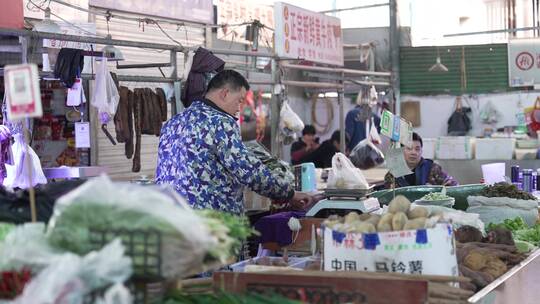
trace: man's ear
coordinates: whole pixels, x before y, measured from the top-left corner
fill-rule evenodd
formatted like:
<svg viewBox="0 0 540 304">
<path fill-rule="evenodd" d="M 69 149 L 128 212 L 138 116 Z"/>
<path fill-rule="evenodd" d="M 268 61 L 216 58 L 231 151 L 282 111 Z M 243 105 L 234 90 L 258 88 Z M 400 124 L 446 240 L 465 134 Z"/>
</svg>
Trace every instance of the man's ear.
<svg viewBox="0 0 540 304">
<path fill-rule="evenodd" d="M 227 96 L 229 93 L 229 89 L 227 87 L 223 87 L 225 88 L 220 89 L 219 94 L 220 98 L 224 100 Z"/>
</svg>

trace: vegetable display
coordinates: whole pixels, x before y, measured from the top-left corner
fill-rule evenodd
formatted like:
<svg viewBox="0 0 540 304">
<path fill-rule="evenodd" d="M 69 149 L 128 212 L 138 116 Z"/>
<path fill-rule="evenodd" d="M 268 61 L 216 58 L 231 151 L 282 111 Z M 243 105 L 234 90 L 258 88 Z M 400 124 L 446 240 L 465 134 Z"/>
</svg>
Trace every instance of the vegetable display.
<svg viewBox="0 0 540 304">
<path fill-rule="evenodd" d="M 532 195 L 527 192 L 522 191 L 518 189 L 515 185 L 501 182 L 487 187 L 480 192 L 480 196 L 491 197 L 506 197 L 515 199 L 526 200 L 536 200 L 536 198 Z"/>
<path fill-rule="evenodd" d="M 364 214 L 360 215 L 355 212 L 351 212 L 344 217 L 339 217 L 334 215 L 329 217 L 324 223 L 325 226 L 334 230 L 346 233 L 367 233 L 384 232 L 406 230 L 413 230 L 427 228 L 433 228 L 440 218 L 440 215 L 430 214 L 428 209 L 422 206 L 417 206 L 411 209 L 411 203 L 405 196 L 397 196 L 389 203 L 388 213 L 382 215 L 370 214 Z"/>
<path fill-rule="evenodd" d="M 537 224 L 530 228 L 521 217 L 517 217 L 514 219 L 506 219 L 503 223 L 497 224 L 491 223 L 487 225 L 487 231 L 492 231 L 498 228 L 505 228 L 511 231 L 515 241 L 520 241 L 520 249 L 532 248 L 527 244 L 522 243 L 524 242 L 534 246 L 540 246 L 540 224 Z"/>
<path fill-rule="evenodd" d="M 16 227 L 14 224 L 8 223 L 1 223 L 0 221 L 0 242 L 4 240 L 8 233 Z"/>
<path fill-rule="evenodd" d="M 420 200 L 429 201 L 435 201 L 451 199 L 453 198 L 445 194 L 441 192 L 432 192 L 428 194 L 427 194 L 420 199 Z"/>
<path fill-rule="evenodd" d="M 498 227 L 490 232 L 487 237 L 483 238 L 481 232 L 476 228 L 469 226 L 462 226 L 456 232 L 458 266 L 461 274 L 471 279 L 473 285 L 467 284 L 462 284 L 461 288 L 477 291 L 483 288 L 505 273 L 512 267 L 521 262 L 525 257 L 514 244 L 510 231 L 506 228 Z"/>
</svg>

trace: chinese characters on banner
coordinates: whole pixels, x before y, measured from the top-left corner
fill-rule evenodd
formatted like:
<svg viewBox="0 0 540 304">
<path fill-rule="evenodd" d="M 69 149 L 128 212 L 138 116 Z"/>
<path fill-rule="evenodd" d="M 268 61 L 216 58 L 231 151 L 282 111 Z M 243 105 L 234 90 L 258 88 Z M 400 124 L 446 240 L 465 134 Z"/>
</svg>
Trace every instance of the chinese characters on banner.
<svg viewBox="0 0 540 304">
<path fill-rule="evenodd" d="M 251 22 L 254 20 L 258 20 L 264 25 L 272 29 L 264 28 L 259 31 L 259 44 L 262 46 L 272 48 L 272 40 L 274 24 L 274 9 L 270 6 L 263 5 L 255 0 L 217 0 L 217 22 L 219 25 L 224 24 L 228 26 L 218 28 L 217 33 L 217 38 L 224 40 L 242 43 L 251 43 L 245 39 L 246 25 L 240 26 L 234 25 L 246 22 Z"/>
<path fill-rule="evenodd" d="M 275 22 L 275 47 L 277 55 L 284 58 L 299 58 L 310 61 L 335 65 L 339 66 L 343 66 L 343 45 L 340 19 L 309 11 L 281 2 L 276 2 L 274 6 Z"/>
<path fill-rule="evenodd" d="M 367 234 L 353 233 L 344 234 L 325 228 L 323 233 L 324 255 L 324 271 L 360 271 L 383 272 L 394 272 L 410 274 L 443 275 L 453 276 L 458 274 L 456 254 L 453 239 L 453 232 L 450 224 L 438 224 L 435 228 Z"/>
<path fill-rule="evenodd" d="M 509 78 L 509 86 L 514 87 L 532 86 L 535 84 L 540 84 L 540 39 L 520 39 L 514 40 L 510 39 L 508 43 L 508 56 Z"/>
</svg>

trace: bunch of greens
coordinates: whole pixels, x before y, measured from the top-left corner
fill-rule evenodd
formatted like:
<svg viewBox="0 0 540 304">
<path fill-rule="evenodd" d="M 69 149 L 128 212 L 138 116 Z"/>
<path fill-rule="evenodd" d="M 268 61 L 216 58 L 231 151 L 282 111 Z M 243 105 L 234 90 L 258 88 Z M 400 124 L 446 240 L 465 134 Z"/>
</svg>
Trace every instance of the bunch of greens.
<svg viewBox="0 0 540 304">
<path fill-rule="evenodd" d="M 257 233 L 254 229 L 251 228 L 248 219 L 243 216 L 237 216 L 227 213 L 208 209 L 203 210 L 197 210 L 196 213 L 204 218 L 205 223 L 209 227 L 211 234 L 219 239 L 219 245 L 210 252 L 211 256 L 218 257 L 227 258 L 238 255 L 244 241 L 250 236 Z"/>
<path fill-rule="evenodd" d="M 421 200 L 430 201 L 434 201 L 451 199 L 451 197 L 450 197 L 445 194 L 441 192 L 432 192 L 428 194 L 427 194 L 420 199 Z"/>
<path fill-rule="evenodd" d="M 505 228 L 512 231 L 512 235 L 515 241 L 527 242 L 535 246 L 540 246 L 540 224 L 536 224 L 535 226 L 531 227 L 528 226 L 521 217 L 518 216 L 514 219 L 507 219 L 503 221 L 504 222 L 499 224 L 489 223 L 485 229 L 489 232 L 498 228 Z"/>
<path fill-rule="evenodd" d="M 288 299 L 278 295 L 268 296 L 254 293 L 246 294 L 233 294 L 222 292 L 214 294 L 198 294 L 188 295 L 177 292 L 169 295 L 163 304 L 235 304 L 299 304 L 300 302 Z"/>
<path fill-rule="evenodd" d="M 514 219 L 505 219 L 502 223 L 498 224 L 490 223 L 487 225 L 486 229 L 488 232 L 494 230 L 499 227 L 508 229 L 509 230 L 513 232 L 519 230 L 524 229 L 528 229 L 529 227 L 525 222 L 520 216 L 519 216 Z"/>
<path fill-rule="evenodd" d="M 502 182 L 486 187 L 480 193 L 481 196 L 490 197 L 504 197 L 523 200 L 536 200 L 536 198 L 530 194 L 526 192 L 519 190 L 515 185 Z"/>
</svg>

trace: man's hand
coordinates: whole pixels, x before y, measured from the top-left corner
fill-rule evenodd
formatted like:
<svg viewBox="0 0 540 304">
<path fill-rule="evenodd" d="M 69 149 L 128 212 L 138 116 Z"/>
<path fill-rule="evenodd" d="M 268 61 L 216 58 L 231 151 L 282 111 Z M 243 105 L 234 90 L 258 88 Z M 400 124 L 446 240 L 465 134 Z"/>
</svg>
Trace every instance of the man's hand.
<svg viewBox="0 0 540 304">
<path fill-rule="evenodd" d="M 303 211 L 313 203 L 313 198 L 311 195 L 301 192 L 295 192 L 294 196 L 293 197 L 290 201 L 290 205 L 293 210 L 302 211 Z"/>
</svg>

